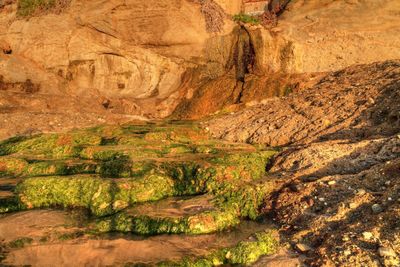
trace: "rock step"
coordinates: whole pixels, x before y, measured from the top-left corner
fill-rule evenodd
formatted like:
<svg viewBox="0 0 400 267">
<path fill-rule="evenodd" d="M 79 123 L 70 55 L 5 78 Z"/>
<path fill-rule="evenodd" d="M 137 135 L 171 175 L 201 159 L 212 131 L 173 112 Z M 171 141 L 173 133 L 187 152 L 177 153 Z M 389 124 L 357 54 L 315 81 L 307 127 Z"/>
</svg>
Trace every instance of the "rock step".
<svg viewBox="0 0 400 267">
<path fill-rule="evenodd" d="M 7 252 L 6 257 L 2 264 L 17 266 L 27 265 L 42 266 L 79 266 L 94 265 L 99 266 L 114 265 L 134 266 L 138 264 L 166 266 L 184 266 L 190 263 L 192 264 L 209 263 L 232 264 L 247 264 L 256 261 L 260 256 L 270 254 L 275 252 L 277 244 L 271 231 L 271 227 L 267 225 L 249 221 L 245 221 L 230 230 L 214 234 L 198 235 L 162 235 L 143 238 L 138 236 L 127 234 L 116 234 L 96 235 L 90 234 L 78 215 L 63 211 L 47 210 L 34 210 L 0 216 L 0 237 L 4 242 L 4 248 Z M 19 231 L 13 231 L 17 227 Z"/>
<path fill-rule="evenodd" d="M 233 207 L 220 208 L 212 203 L 214 197 L 210 195 L 203 195 L 191 198 L 187 197 L 180 197 L 168 198 L 157 202 L 140 204 L 127 209 L 116 215 L 98 220 L 95 229 L 101 232 L 110 232 L 114 231 L 125 232 L 129 232 L 144 235 L 171 234 L 202 234 L 211 233 L 224 230 L 240 223 L 239 214 Z"/>
<path fill-rule="evenodd" d="M 101 166 L 100 175 L 79 175 L 35 177 L 22 179 L 16 189 L 18 200 L 27 208 L 38 208 L 55 206 L 68 207 L 82 207 L 87 208 L 96 216 L 110 215 L 136 203 L 159 200 L 166 197 L 202 194 L 208 192 L 216 192 L 223 186 L 230 183 L 250 181 L 258 179 L 264 174 L 266 163 L 274 153 L 270 151 L 226 155 L 201 161 L 181 162 L 137 162 L 130 164 L 129 174 L 135 177 L 115 179 L 102 177 L 107 171 L 112 172 L 125 169 L 115 164 L 105 167 Z M 78 168 L 87 168 L 78 164 Z M 54 171 L 58 168 L 49 168 Z"/>
</svg>

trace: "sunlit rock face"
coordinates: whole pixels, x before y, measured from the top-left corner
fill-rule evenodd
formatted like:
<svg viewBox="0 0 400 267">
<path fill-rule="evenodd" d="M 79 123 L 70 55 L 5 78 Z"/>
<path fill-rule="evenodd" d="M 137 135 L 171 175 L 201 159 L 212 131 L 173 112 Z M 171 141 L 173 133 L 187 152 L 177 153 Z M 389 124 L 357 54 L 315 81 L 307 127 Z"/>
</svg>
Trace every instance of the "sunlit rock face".
<svg viewBox="0 0 400 267">
<path fill-rule="evenodd" d="M 189 69 L 195 69 L 208 63 L 213 69 L 222 69 L 228 57 L 211 48 L 217 46 L 229 48 L 229 44 L 221 44 L 220 36 L 229 33 L 234 23 L 225 23 L 226 32 L 212 35 L 206 32 L 204 17 L 200 9 L 200 4 L 184 0 L 164 1 L 141 1 L 137 0 L 125 1 L 116 0 L 103 2 L 105 1 L 72 1 L 70 6 L 60 14 L 47 14 L 26 19 L 16 16 L 16 5 L 1 9 L 0 41 L 4 50 L 6 46 L 12 47 L 12 55 L 1 55 L 0 72 L 6 82 L 24 82 L 27 78 L 41 85 L 41 93 L 54 94 L 66 94 L 84 96 L 102 96 L 110 98 L 153 99 L 152 103 L 163 106 L 164 111 L 158 112 L 154 104 L 146 104 L 141 108 L 157 117 L 168 115 L 174 107 L 174 103 L 179 97 L 185 74 Z M 162 105 L 166 101 L 167 105 Z"/>
<path fill-rule="evenodd" d="M 282 15 L 277 28 L 273 30 L 279 38 L 283 38 L 287 43 L 286 51 L 291 59 L 287 61 L 292 71 L 301 72 L 313 72 L 337 70 L 355 64 L 371 63 L 384 60 L 400 58 L 400 25 L 399 21 L 400 7 L 400 2 L 395 0 L 386 0 L 370 1 L 366 0 L 332 1 L 322 1 L 313 0 L 309 1 L 293 1 L 287 6 L 287 10 Z M 271 43 L 276 44 L 275 40 Z"/>
<path fill-rule="evenodd" d="M 320 1 L 291 1 L 280 18 L 277 26 L 270 29 L 257 25 L 242 25 L 250 38 L 252 65 L 244 79 L 245 85 L 239 84 L 234 77 L 240 28 L 231 20 L 231 16 L 243 11 L 243 1 L 214 0 L 225 12 L 222 31 L 208 33 L 202 1 L 186 0 L 151 0 L 147 1 L 135 0 L 88 1 L 74 0 L 68 7 L 57 13 L 48 12 L 30 17 L 17 16 L 17 4 L 9 4 L 0 8 L 0 75 L 5 83 L 24 83 L 28 80 L 38 88 L 38 93 L 49 96 L 78 97 L 79 101 L 87 97 L 93 104 L 88 109 L 112 109 L 112 113 L 137 115 L 147 118 L 161 118 L 169 116 L 174 110 L 186 117 L 197 118 L 212 113 L 226 105 L 257 100 L 257 96 L 275 96 L 276 88 L 271 89 L 264 79 L 274 73 L 286 74 L 322 72 L 340 69 L 348 65 L 400 58 L 400 29 L 399 25 L 400 3 L 395 0 L 379 0 L 371 4 L 367 0 L 351 1 L 325 1 L 323 6 Z M 39 112 L 44 108 L 20 97 L 12 103 L 2 103 L 18 109 L 22 106 Z M 214 96 L 209 99 L 210 92 L 215 95 L 224 97 L 217 104 Z M 208 88 L 203 94 L 200 88 Z"/>
</svg>

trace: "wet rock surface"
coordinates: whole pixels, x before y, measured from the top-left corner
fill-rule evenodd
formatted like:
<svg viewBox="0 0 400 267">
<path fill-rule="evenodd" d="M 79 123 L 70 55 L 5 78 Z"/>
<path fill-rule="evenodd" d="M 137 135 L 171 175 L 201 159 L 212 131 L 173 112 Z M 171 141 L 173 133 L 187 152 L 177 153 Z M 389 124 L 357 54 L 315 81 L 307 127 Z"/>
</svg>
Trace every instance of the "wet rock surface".
<svg viewBox="0 0 400 267">
<path fill-rule="evenodd" d="M 119 265 L 144 263 L 171 266 L 195 266 L 201 262 L 214 265 L 218 263 L 247 264 L 255 262 L 262 256 L 276 252 L 277 242 L 271 224 L 248 221 L 261 218 L 260 210 L 266 194 L 274 188 L 275 178 L 266 176 L 265 167 L 276 151 L 243 144 L 237 144 L 212 139 L 194 123 L 167 123 L 161 122 L 118 126 L 104 126 L 59 134 L 47 134 L 28 137 L 16 137 L 3 141 L 0 145 L 0 178 L 1 182 L 0 209 L 0 233 L 3 259 L 5 264 L 18 265 L 30 264 L 71 266 L 93 264 L 104 266 L 111 264 Z M 111 233 L 120 233 L 111 239 Z M 13 231 L 12 227 L 17 227 L 20 231 Z M 56 258 L 50 255 L 63 255 Z"/>
</svg>

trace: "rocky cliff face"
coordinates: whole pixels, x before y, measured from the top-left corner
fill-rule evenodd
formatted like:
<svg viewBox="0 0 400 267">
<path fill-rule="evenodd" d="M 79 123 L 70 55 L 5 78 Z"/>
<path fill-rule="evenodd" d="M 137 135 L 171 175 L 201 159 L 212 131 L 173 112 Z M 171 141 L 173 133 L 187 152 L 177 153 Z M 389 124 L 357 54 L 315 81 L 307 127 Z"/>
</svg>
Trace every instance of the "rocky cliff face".
<svg viewBox="0 0 400 267">
<path fill-rule="evenodd" d="M 232 110 L 229 106 L 244 103 L 250 104 L 274 96 L 282 96 L 293 91 L 308 88 L 310 84 L 317 83 L 321 73 L 338 70 L 354 64 L 370 63 L 384 60 L 400 58 L 400 2 L 393 0 L 385 0 L 373 1 L 365 0 L 343 1 L 290 1 L 286 10 L 280 18 L 277 26 L 270 29 L 266 29 L 259 25 L 243 25 L 249 35 L 254 59 L 251 70 L 239 82 L 235 76 L 235 67 L 218 81 L 213 80 L 200 86 L 193 98 L 181 103 L 176 112 L 180 116 L 192 118 L 197 118 L 227 107 Z M 212 100 L 218 98 L 218 103 Z"/>
<path fill-rule="evenodd" d="M 223 28 L 220 33 L 208 33 L 206 25 L 207 14 L 200 1 L 178 0 L 130 0 L 92 1 L 72 0 L 68 6 L 55 13 L 50 11 L 30 17 L 17 16 L 17 1 L 9 1 L 0 8 L 0 54 L 1 95 L 0 106 L 3 113 L 30 112 L 43 114 L 43 111 L 64 114 L 67 118 L 71 112 L 86 115 L 93 112 L 93 120 L 115 120 L 115 116 L 125 116 L 122 120 L 131 119 L 133 115 L 148 118 L 160 118 L 168 116 L 175 110 L 174 116 L 180 118 L 198 118 L 234 104 L 240 104 L 279 95 L 284 95 L 299 87 L 298 74 L 307 73 L 300 81 L 309 81 L 310 73 L 336 70 L 348 65 L 400 57 L 400 43 L 399 24 L 400 4 L 397 0 L 321 1 L 291 1 L 286 12 L 282 16 L 277 27 L 266 29 L 259 25 L 235 24 L 228 15 L 221 15 Z M 241 1 L 217 1 L 227 14 L 240 12 Z M 44 129 L 41 120 L 35 124 L 30 122 L 33 116 L 27 116 L 30 127 Z M 36 90 L 26 90 L 25 84 L 32 85 Z M 237 79 L 241 64 L 243 77 Z"/>
<path fill-rule="evenodd" d="M 0 73 L 7 82 L 23 82 L 27 79 L 41 86 L 41 94 L 67 94 L 88 97 L 122 98 L 157 103 L 152 105 L 141 105 L 142 113 L 160 117 L 168 115 L 174 107 L 174 102 L 178 97 L 186 72 L 209 63 L 205 68 L 211 67 L 214 73 L 225 64 L 226 59 L 223 50 L 216 52 L 216 48 L 229 47 L 220 37 L 211 35 L 206 32 L 205 21 L 198 4 L 183 0 L 169 1 L 72 1 L 69 7 L 59 15 L 51 14 L 27 19 L 16 17 L 16 5 L 6 6 L 1 12 L 1 23 L 0 38 L 2 45 L 12 48 L 12 54 L 2 55 Z M 226 32 L 230 31 L 228 24 Z"/>
</svg>

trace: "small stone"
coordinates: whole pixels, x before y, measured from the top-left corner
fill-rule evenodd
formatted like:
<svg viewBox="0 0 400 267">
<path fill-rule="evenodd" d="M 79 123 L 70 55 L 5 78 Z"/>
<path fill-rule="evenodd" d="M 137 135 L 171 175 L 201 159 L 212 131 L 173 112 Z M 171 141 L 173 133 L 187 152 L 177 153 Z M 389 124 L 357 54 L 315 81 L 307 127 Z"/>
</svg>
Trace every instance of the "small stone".
<svg viewBox="0 0 400 267">
<path fill-rule="evenodd" d="M 303 190 L 304 188 L 304 186 L 300 184 L 294 183 L 293 183 L 289 185 L 290 190 L 293 192 L 299 192 Z"/>
<path fill-rule="evenodd" d="M 351 203 L 349 203 L 349 207 L 350 209 L 354 209 L 357 208 L 357 204 L 353 202 Z"/>
<path fill-rule="evenodd" d="M 369 240 L 373 237 L 373 234 L 370 232 L 366 232 L 368 231 L 362 233 L 364 239 Z"/>
<path fill-rule="evenodd" d="M 391 183 L 391 181 L 389 180 L 385 182 L 385 185 L 389 186 Z"/>
<path fill-rule="evenodd" d="M 370 97 L 368 100 L 372 105 L 373 103 L 374 105 L 375 101 L 374 99 Z"/>
<path fill-rule="evenodd" d="M 299 243 L 295 245 L 296 250 L 297 250 L 302 253 L 303 253 L 307 252 L 311 250 L 311 247 L 303 243 Z"/>
<path fill-rule="evenodd" d="M 326 199 L 322 197 L 318 199 L 319 201 L 324 202 L 325 200 Z"/>
<path fill-rule="evenodd" d="M 232 256 L 230 251 L 228 251 L 225 256 L 226 259 L 230 259 L 231 257 Z"/>
<path fill-rule="evenodd" d="M 381 257 L 396 257 L 396 254 L 394 250 L 390 248 L 386 247 L 379 247 L 378 252 Z"/>
<path fill-rule="evenodd" d="M 342 253 L 346 256 L 350 256 L 352 254 L 351 250 L 346 250 Z"/>
<path fill-rule="evenodd" d="M 330 181 L 329 180 L 328 185 L 335 185 L 336 183 L 336 181 Z"/>
<path fill-rule="evenodd" d="M 308 198 L 306 201 L 307 205 L 309 206 L 313 206 L 314 204 L 314 200 L 312 198 Z"/>
<path fill-rule="evenodd" d="M 314 182 L 318 180 L 319 178 L 318 177 L 310 176 L 309 177 L 305 177 L 301 179 L 305 182 Z"/>
<path fill-rule="evenodd" d="M 366 190 L 361 188 L 362 189 L 358 189 L 357 192 L 358 195 L 364 195 L 366 192 Z"/>
<path fill-rule="evenodd" d="M 373 213 L 377 213 L 376 214 L 381 212 L 383 211 L 383 207 L 382 209 L 381 205 L 377 204 L 373 204 L 371 208 L 372 208 Z"/>
</svg>

